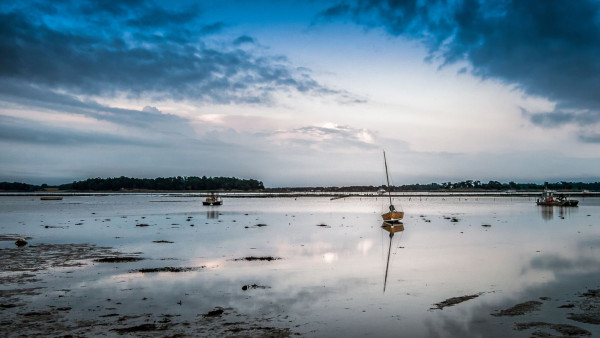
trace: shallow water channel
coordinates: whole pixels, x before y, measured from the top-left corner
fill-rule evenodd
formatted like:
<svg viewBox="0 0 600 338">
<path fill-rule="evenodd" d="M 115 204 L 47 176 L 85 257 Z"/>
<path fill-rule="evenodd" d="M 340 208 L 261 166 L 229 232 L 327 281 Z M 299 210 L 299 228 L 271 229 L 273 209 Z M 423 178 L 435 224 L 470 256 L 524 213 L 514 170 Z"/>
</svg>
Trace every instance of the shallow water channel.
<svg viewBox="0 0 600 338">
<path fill-rule="evenodd" d="M 595 335 L 600 333 L 600 325 L 570 320 L 569 315 L 580 310 L 583 292 L 600 288 L 600 198 L 580 198 L 579 208 L 537 207 L 533 197 L 397 197 L 394 203 L 405 211 L 404 230 L 391 234 L 383 229 L 380 215 L 386 200 L 373 197 L 353 197 L 335 200 L 325 197 L 271 198 L 225 198 L 222 206 L 202 206 L 202 198 L 164 194 L 116 195 L 100 196 L 67 196 L 58 201 L 42 201 L 38 196 L 0 197 L 0 256 L 4 266 L 1 270 L 1 334 L 10 336 L 41 333 L 87 335 L 103 334 L 122 335 L 127 327 L 138 335 L 263 335 L 415 337 L 436 336 L 530 336 L 536 329 L 516 330 L 515 323 L 534 322 L 574 325 Z M 495 316 L 500 310 L 528 301 L 541 302 L 535 310 L 518 316 Z M 104 263 L 94 259 L 107 256 L 144 258 L 138 261 Z M 441 308 L 435 304 L 460 296 L 476 296 L 462 302 Z M 14 237 L 27 237 L 28 245 L 17 249 Z M 383 285 L 389 253 L 389 265 L 385 292 Z M 44 259 L 63 254 L 63 261 Z M 37 262 L 38 268 L 23 268 Z M 67 248 L 88 248 L 76 252 Z"/>
</svg>

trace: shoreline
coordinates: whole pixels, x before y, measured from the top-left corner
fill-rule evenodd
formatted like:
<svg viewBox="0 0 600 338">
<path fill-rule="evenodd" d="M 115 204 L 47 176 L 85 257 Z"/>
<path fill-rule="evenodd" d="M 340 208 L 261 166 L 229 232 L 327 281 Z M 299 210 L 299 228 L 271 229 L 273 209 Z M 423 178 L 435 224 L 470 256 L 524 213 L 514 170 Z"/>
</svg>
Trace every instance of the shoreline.
<svg viewBox="0 0 600 338">
<path fill-rule="evenodd" d="M 105 196 L 128 195 L 168 195 L 171 197 L 206 197 L 211 193 L 207 191 L 190 191 L 186 192 L 168 191 L 127 192 L 123 191 L 115 192 L 58 192 L 0 192 L 0 197 L 32 197 L 55 196 L 67 197 L 70 196 Z M 379 197 L 385 198 L 389 195 L 380 195 L 370 192 L 359 193 L 353 192 L 292 192 L 288 193 L 250 192 L 218 192 L 219 196 L 230 198 L 281 198 L 285 197 L 289 198 L 306 197 L 328 197 L 334 199 L 340 199 L 354 197 L 378 198 Z M 514 192 L 510 193 L 502 192 L 394 192 L 390 195 L 395 198 L 409 197 L 500 197 L 504 198 L 523 197 L 539 197 L 542 192 Z M 600 197 L 600 192 L 560 192 L 568 197 Z"/>
</svg>

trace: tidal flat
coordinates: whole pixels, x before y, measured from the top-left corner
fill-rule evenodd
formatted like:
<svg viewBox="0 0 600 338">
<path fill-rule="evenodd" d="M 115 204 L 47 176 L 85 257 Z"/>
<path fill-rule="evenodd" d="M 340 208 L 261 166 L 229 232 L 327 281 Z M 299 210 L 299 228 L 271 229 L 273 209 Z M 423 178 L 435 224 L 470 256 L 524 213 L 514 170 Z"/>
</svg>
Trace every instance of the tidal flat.
<svg viewBox="0 0 600 338">
<path fill-rule="evenodd" d="M 202 206 L 203 197 L 174 194 L 116 194 L 92 196 L 66 196 L 61 200 L 42 200 L 35 196 L 0 196 L 0 335 L 7 337 L 47 335 L 58 336 L 202 336 L 413 337 L 600 336 L 600 197 L 580 198 L 579 207 L 564 208 L 536 206 L 534 197 L 444 196 L 396 197 L 394 203 L 405 211 L 404 230 L 392 233 L 382 228 L 381 213 L 387 205 L 383 197 L 351 197 L 332 200 L 328 197 L 224 198 L 223 206 Z M 28 243 L 19 247 L 14 242 L 23 237 Z"/>
</svg>

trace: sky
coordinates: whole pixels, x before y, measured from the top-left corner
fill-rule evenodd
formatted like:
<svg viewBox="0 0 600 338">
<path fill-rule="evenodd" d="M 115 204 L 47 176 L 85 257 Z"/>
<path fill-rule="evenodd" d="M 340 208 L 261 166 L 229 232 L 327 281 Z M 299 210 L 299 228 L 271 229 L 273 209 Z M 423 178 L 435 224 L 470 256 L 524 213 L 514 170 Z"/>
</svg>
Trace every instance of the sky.
<svg viewBox="0 0 600 338">
<path fill-rule="evenodd" d="M 230 176 L 262 180 L 267 187 L 308 186 L 380 185 L 385 182 L 382 150 L 386 151 L 393 185 L 469 180 L 514 182 L 598 181 L 600 174 L 600 1 L 520 0 L 380 0 L 282 1 L 268 0 L 162 1 L 162 0 L 0 1 L 0 181 L 59 184 L 92 177 Z"/>
</svg>

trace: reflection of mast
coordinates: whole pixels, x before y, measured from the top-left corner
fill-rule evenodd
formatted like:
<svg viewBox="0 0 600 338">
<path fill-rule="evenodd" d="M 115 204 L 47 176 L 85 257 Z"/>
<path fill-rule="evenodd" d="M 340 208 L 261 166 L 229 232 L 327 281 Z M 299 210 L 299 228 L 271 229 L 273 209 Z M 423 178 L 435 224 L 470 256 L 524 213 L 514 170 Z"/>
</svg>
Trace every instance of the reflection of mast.
<svg viewBox="0 0 600 338">
<path fill-rule="evenodd" d="M 385 292 L 387 281 L 391 251 L 392 239 L 395 233 L 404 231 L 404 228 L 403 223 L 389 223 L 383 222 L 382 226 L 381 226 L 384 230 L 389 232 L 389 238 L 390 238 L 387 258 L 385 275 L 384 280 L 384 284 L 383 291 Z"/>
</svg>

